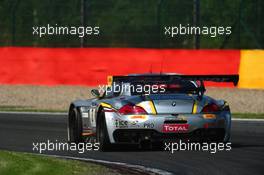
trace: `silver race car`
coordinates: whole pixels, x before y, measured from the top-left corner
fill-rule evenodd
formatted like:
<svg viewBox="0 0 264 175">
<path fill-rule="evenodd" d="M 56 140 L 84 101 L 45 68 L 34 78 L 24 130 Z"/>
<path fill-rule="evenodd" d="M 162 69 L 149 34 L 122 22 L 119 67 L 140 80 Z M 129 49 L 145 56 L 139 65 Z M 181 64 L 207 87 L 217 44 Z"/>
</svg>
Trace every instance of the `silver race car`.
<svg viewBox="0 0 264 175">
<path fill-rule="evenodd" d="M 189 75 L 167 74 L 134 74 L 126 76 L 112 76 L 108 77 L 108 86 L 101 86 L 100 90 L 94 89 L 91 92 L 95 98 L 86 100 L 78 100 L 71 103 L 69 108 L 68 119 L 68 141 L 77 143 L 85 141 L 88 142 L 98 142 L 102 151 L 108 150 L 114 144 L 118 144 L 129 143 L 127 144 L 157 143 L 174 140 L 185 139 L 191 141 L 228 142 L 230 138 L 231 118 L 230 108 L 227 102 L 223 100 L 216 100 L 203 94 L 205 93 L 204 81 L 225 82 L 232 82 L 236 85 L 239 79 L 238 75 Z"/>
</svg>

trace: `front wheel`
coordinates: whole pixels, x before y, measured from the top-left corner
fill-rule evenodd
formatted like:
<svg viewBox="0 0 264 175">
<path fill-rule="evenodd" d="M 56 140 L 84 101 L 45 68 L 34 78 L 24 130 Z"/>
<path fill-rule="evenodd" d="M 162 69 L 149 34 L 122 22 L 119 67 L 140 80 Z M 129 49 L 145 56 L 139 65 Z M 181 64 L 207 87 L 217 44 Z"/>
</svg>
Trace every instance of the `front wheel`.
<svg viewBox="0 0 264 175">
<path fill-rule="evenodd" d="M 111 147 L 111 142 L 110 144 L 109 136 L 107 130 L 106 122 L 105 117 L 103 112 L 100 112 L 97 125 L 96 134 L 97 142 L 99 142 L 100 146 L 100 150 L 103 151 L 109 151 Z"/>
<path fill-rule="evenodd" d="M 68 119 L 68 141 L 71 142 L 78 143 L 83 142 L 82 131 L 82 120 L 81 115 L 77 108 L 73 107 L 75 108 L 70 109 Z"/>
</svg>

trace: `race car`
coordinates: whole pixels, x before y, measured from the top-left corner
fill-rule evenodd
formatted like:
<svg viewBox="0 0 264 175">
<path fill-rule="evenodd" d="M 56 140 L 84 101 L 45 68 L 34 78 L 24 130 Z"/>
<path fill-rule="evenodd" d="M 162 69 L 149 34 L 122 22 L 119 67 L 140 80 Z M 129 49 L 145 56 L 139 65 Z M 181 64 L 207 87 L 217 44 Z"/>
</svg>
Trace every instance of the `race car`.
<svg viewBox="0 0 264 175">
<path fill-rule="evenodd" d="M 103 88 L 97 89 L 92 89 L 91 94 L 96 98 L 85 100 L 76 100 L 70 104 L 68 115 L 68 140 L 75 143 L 84 142 L 98 142 L 102 151 L 108 150 L 116 144 L 137 144 L 139 145 L 147 143 L 151 144 L 180 139 L 194 141 L 228 142 L 230 138 L 231 118 L 230 108 L 227 102 L 223 100 L 217 100 L 203 94 L 206 90 L 204 85 L 204 81 L 225 82 L 232 82 L 235 86 L 238 82 L 238 75 L 193 75 L 168 74 L 133 74 L 125 76 L 108 76 L 108 85 Z"/>
</svg>

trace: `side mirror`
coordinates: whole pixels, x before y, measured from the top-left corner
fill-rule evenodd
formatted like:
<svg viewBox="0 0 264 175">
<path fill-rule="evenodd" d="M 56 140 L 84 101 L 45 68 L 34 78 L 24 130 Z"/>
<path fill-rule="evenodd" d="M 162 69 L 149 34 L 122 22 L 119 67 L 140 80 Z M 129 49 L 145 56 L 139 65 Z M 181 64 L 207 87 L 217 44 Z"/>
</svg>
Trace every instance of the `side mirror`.
<svg viewBox="0 0 264 175">
<path fill-rule="evenodd" d="M 97 98 L 100 98 L 100 94 L 98 90 L 96 89 L 92 89 L 91 92 L 92 95 Z"/>
</svg>

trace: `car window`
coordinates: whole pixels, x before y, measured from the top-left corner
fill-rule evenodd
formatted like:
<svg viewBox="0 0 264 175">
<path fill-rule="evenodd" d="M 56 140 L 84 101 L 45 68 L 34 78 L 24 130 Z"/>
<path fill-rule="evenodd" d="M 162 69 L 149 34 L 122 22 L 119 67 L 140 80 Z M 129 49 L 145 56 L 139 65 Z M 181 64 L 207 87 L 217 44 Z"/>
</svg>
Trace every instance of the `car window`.
<svg viewBox="0 0 264 175">
<path fill-rule="evenodd" d="M 181 93 L 196 94 L 198 90 L 196 82 L 185 80 L 178 79 L 180 80 L 173 80 L 173 82 L 135 82 L 131 83 L 131 89 L 130 87 L 131 95 L 153 94 L 168 94 Z"/>
</svg>

